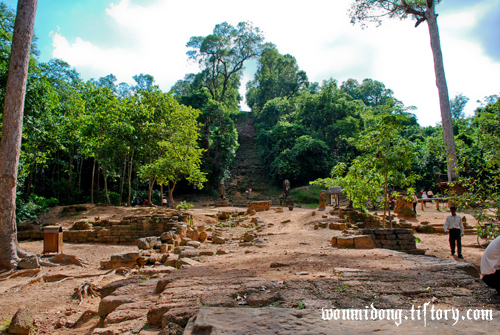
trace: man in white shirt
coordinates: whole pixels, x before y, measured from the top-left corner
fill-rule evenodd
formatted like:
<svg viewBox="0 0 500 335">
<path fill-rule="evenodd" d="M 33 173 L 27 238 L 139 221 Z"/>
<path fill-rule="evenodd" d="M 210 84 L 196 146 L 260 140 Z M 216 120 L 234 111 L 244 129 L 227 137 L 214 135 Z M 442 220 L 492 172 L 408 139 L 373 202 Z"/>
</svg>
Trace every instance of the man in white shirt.
<svg viewBox="0 0 500 335">
<path fill-rule="evenodd" d="M 461 238 L 464 234 L 464 228 L 461 216 L 456 214 L 456 206 L 450 207 L 451 214 L 446 219 L 444 226 L 444 232 L 449 232 L 449 242 L 451 250 L 452 257 L 455 253 L 455 244 L 457 245 L 458 257 L 459 258 L 463 259 L 461 243 Z"/>
<path fill-rule="evenodd" d="M 482 280 L 490 287 L 496 289 L 498 294 L 500 294 L 500 236 L 494 240 L 490 243 L 483 254 L 481 261 L 481 270 Z"/>
</svg>

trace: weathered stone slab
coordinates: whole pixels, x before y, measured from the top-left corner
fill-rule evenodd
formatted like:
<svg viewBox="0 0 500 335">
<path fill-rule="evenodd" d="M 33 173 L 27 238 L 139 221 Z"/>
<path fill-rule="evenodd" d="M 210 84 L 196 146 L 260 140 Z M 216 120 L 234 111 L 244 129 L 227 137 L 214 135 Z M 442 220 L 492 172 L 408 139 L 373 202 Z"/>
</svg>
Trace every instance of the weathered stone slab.
<svg viewBox="0 0 500 335">
<path fill-rule="evenodd" d="M 201 264 L 201 263 L 197 261 L 190 258 L 179 258 L 177 262 L 179 265 L 180 266 L 182 265 L 193 266 Z"/>
<path fill-rule="evenodd" d="M 453 326 L 454 320 L 450 318 L 447 320 L 434 318 L 432 321 L 429 312 L 424 326 L 424 320 L 411 320 L 411 312 L 402 316 L 402 320 L 379 320 L 350 320 L 334 319 L 333 314 L 330 320 L 324 316 L 321 309 L 304 309 L 300 310 L 289 308 L 237 308 L 215 307 L 201 307 L 196 316 L 186 327 L 183 335 L 206 334 L 216 334 L 220 335 L 229 334 L 297 334 L 311 335 L 316 334 L 338 334 L 342 335 L 359 334 L 398 334 L 419 335 L 423 333 L 441 335 L 456 334 L 458 328 L 462 334 L 496 334 L 500 326 L 499 312 L 494 312 L 493 321 L 483 322 L 475 322 L 459 320 L 460 328 Z M 408 316 L 408 321 L 403 317 Z"/>
<path fill-rule="evenodd" d="M 132 296 L 125 295 L 113 296 L 110 295 L 102 299 L 100 302 L 98 310 L 98 315 L 101 316 L 105 316 L 110 313 L 114 311 L 117 307 L 123 304 L 131 303 L 135 301 L 134 297 Z"/>
</svg>

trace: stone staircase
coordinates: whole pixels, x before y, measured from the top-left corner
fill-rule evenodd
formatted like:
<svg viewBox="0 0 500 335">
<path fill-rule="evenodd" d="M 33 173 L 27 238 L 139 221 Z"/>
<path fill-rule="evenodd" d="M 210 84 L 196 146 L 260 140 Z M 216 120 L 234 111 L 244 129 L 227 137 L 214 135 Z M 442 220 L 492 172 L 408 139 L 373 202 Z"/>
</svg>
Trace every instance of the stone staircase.
<svg viewBox="0 0 500 335">
<path fill-rule="evenodd" d="M 245 206 L 248 200 L 246 191 L 252 188 L 250 200 L 254 201 L 263 200 L 273 200 L 273 204 L 278 203 L 278 199 L 272 199 L 272 193 L 273 187 L 271 181 L 267 179 L 263 166 L 260 160 L 259 153 L 255 145 L 254 140 L 255 134 L 252 114 L 248 113 L 245 117 L 240 118 L 235 122 L 238 133 L 238 139 L 240 146 L 237 151 L 235 161 L 230 170 L 231 174 L 231 178 L 225 181 L 226 193 L 231 204 L 239 206 Z"/>
</svg>

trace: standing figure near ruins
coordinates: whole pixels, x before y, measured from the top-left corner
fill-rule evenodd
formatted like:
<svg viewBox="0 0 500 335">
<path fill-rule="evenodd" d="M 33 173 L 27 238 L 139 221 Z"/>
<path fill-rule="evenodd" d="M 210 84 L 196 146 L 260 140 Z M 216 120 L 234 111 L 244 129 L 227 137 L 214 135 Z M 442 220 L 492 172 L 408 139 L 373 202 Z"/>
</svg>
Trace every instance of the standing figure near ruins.
<svg viewBox="0 0 500 335">
<path fill-rule="evenodd" d="M 463 259 L 461 242 L 461 238 L 464 234 L 464 227 L 461 216 L 457 215 L 456 212 L 457 208 L 453 205 L 450 209 L 451 214 L 447 217 L 443 228 L 445 233 L 449 231 L 449 240 L 452 257 L 455 253 L 455 245 L 457 246 L 458 258 Z"/>
<path fill-rule="evenodd" d="M 221 200 L 225 200 L 227 199 L 225 195 L 225 188 L 224 181 L 221 180 L 218 186 L 218 192 L 220 201 Z"/>
<path fill-rule="evenodd" d="M 284 199 L 290 197 L 290 183 L 288 179 L 285 179 L 283 183 L 283 197 Z"/>
<path fill-rule="evenodd" d="M 413 210 L 416 216 L 416 213 L 417 215 L 416 209 L 418 201 L 418 198 L 416 193 L 412 195 L 413 209 Z"/>
</svg>

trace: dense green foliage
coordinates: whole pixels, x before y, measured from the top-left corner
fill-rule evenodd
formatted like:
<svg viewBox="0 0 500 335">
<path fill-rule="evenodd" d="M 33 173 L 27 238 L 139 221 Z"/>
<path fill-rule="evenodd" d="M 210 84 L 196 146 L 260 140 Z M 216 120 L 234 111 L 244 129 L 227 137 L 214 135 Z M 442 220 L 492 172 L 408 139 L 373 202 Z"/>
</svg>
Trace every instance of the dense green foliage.
<svg viewBox="0 0 500 335">
<path fill-rule="evenodd" d="M 165 184 L 169 182 L 175 183 L 184 180 L 190 183 L 199 182 L 198 189 L 203 188 L 204 176 L 200 169 L 201 150 L 197 142 L 200 132 L 199 111 L 179 104 L 171 95 L 164 93 L 155 85 L 153 76 L 140 74 L 133 77 L 137 84 L 133 86 L 123 83 L 116 85 L 116 77 L 111 74 L 96 80 L 83 81 L 78 73 L 62 60 L 53 59 L 47 63 L 39 63 L 36 58 L 38 53 L 33 43 L 27 88 L 23 125 L 23 134 L 18 183 L 17 211 L 18 220 L 28 219 L 52 205 L 85 202 L 104 202 L 117 205 L 131 202 L 135 199 L 144 199 L 144 187 L 149 184 L 149 202 L 152 198 L 151 193 L 155 181 Z M 15 15 L 11 9 L 0 3 L 0 80 L 1 104 L 3 104 L 10 53 L 10 46 Z M 151 167 L 167 160 L 170 166 L 182 167 L 158 172 Z M 172 197 L 173 185 L 169 190 Z"/>
<path fill-rule="evenodd" d="M 437 194 L 445 191 L 436 187 L 435 175 L 446 172 L 447 160 L 442 127 L 420 127 L 411 107 L 405 107 L 383 83 L 369 78 L 362 81 L 349 79 L 339 84 L 335 79 L 326 79 L 321 83 L 309 82 L 306 72 L 300 69 L 294 56 L 279 54 L 277 46 L 264 42 L 263 34 L 249 22 L 241 22 L 235 27 L 225 22 L 215 26 L 211 35 L 192 37 L 187 43 L 189 57 L 199 63 L 201 72 L 188 74 L 174 85 L 169 93 L 162 92 L 148 73 L 133 76 L 136 84 L 117 83 L 113 74 L 85 82 L 68 63 L 55 59 L 43 64 L 37 61 L 38 50 L 33 42 L 24 115 L 23 139 L 18 184 L 18 220 L 26 220 L 54 205 L 87 202 L 102 202 L 119 205 L 145 199 L 159 204 L 162 196 L 155 185 L 166 185 L 172 203 L 174 189 L 186 190 L 189 183 L 213 191 L 219 182 L 230 177 L 229 171 L 238 149 L 238 136 L 234 121 L 238 116 L 241 97 L 238 92 L 243 69 L 248 60 L 257 59 L 256 76 L 247 85 L 246 101 L 252 110 L 257 144 L 265 170 L 278 186 L 287 178 L 295 188 L 315 180 L 323 186 L 311 187 L 312 196 L 301 191 L 292 195 L 302 202 L 314 202 L 321 187 L 342 185 L 355 207 L 364 207 L 368 201 L 375 202 L 388 188 L 401 189 L 408 187 L 431 189 Z M 479 208 L 486 203 L 499 207 L 498 178 L 500 171 L 500 102 L 497 96 L 488 97 L 474 116 L 466 117 L 463 112 L 469 98 L 459 94 L 450 101 L 453 118 L 453 128 L 462 178 L 459 182 L 467 189 L 461 205 Z M 0 130 L 14 19 L 13 11 L 0 2 Z M 480 210 L 478 215 L 499 215 Z M 420 6 L 420 1 L 411 1 L 412 5 Z"/>
<path fill-rule="evenodd" d="M 496 97 L 488 98 L 489 104 L 477 109 L 476 114 L 474 118 L 464 120 L 461 125 L 463 129 L 463 134 L 461 138 L 465 145 L 461 152 L 460 162 L 461 170 L 461 176 L 455 184 L 463 189 L 464 193 L 458 198 L 458 203 L 462 207 L 473 211 L 478 222 L 482 224 L 500 219 L 500 98 Z"/>
</svg>

